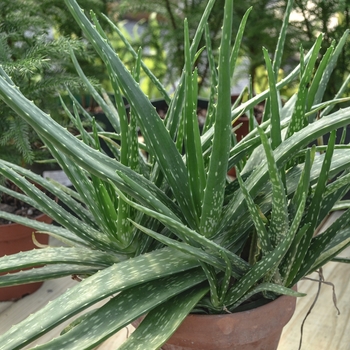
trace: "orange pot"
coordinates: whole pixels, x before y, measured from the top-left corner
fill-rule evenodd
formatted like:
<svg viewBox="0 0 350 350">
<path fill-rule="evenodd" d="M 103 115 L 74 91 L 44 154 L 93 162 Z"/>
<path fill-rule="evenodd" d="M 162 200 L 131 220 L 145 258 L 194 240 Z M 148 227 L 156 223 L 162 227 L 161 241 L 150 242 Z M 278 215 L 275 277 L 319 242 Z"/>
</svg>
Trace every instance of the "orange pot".
<svg viewBox="0 0 350 350">
<path fill-rule="evenodd" d="M 275 300 L 254 309 L 230 314 L 210 315 L 203 315 L 191 314 L 187 316 L 179 327 L 166 343 L 162 346 L 162 350 L 276 350 L 282 333 L 283 328 L 291 318 L 295 310 L 296 302 L 296 298 L 288 296 L 280 296 Z M 141 317 L 131 323 L 136 327 L 141 323 L 144 317 Z M 292 289 L 296 290 L 296 286 Z"/>
<path fill-rule="evenodd" d="M 230 349 L 239 350 L 276 350 L 278 346 L 279 341 L 283 328 L 288 322 L 295 311 L 296 297 L 282 296 L 267 304 L 252 310 L 222 315 L 200 315 L 190 314 L 162 348 L 164 350 L 226 350 Z"/>
<path fill-rule="evenodd" d="M 17 253 L 21 251 L 27 251 L 36 248 L 36 247 L 32 239 L 32 234 L 34 229 L 15 223 L 10 223 L 12 224 L 0 225 L 0 257 Z M 39 289 L 43 283 L 41 282 L 0 288 L 0 301 L 7 301 L 20 299 L 24 296 L 32 293 Z M 36 239 L 42 244 L 48 245 L 48 235 L 41 234 L 37 234 Z M 36 220 L 47 223 L 51 223 L 53 220 L 44 214 L 40 214 L 36 219 Z"/>
</svg>

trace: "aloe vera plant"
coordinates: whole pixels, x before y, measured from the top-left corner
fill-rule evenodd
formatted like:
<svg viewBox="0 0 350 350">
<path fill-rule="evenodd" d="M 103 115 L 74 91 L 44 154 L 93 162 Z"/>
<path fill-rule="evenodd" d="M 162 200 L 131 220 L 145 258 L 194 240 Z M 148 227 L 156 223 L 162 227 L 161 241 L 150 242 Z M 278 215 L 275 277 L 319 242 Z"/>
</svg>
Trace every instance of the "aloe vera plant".
<svg viewBox="0 0 350 350">
<path fill-rule="evenodd" d="M 347 145 L 335 144 L 335 130 L 350 124 L 350 107 L 331 113 L 332 107 L 345 99 L 321 100 L 330 74 L 348 36 L 347 31 L 340 42 L 330 47 L 317 66 L 323 35 L 318 37 L 311 51 L 301 57 L 300 64 L 281 81 L 277 81 L 288 19 L 293 3 L 289 1 L 278 45 L 272 62 L 268 52 L 263 50 L 270 89 L 237 106 L 231 106 L 230 85 L 250 8 L 243 19 L 237 37 L 231 41 L 232 0 L 226 0 L 219 57 L 214 57 L 207 39 L 205 50 L 199 47 L 201 36 L 207 37 L 206 22 L 215 0 L 209 0 L 192 41 L 185 24 L 185 66 L 175 93 L 170 96 L 143 62 L 141 55 L 125 43 L 135 59 L 134 70 L 128 71 L 111 47 L 94 14 L 88 19 L 75 0 L 65 0 L 67 6 L 108 69 L 115 96 L 115 104 L 103 99 L 85 77 L 72 53 L 72 59 L 91 93 L 99 102 L 115 129 L 115 133 L 107 133 L 92 119 L 92 133 L 82 128 L 81 115 L 90 118 L 73 97 L 73 111 L 62 105 L 80 131 L 80 138 L 74 137 L 23 96 L 2 69 L 0 80 L 0 97 L 36 130 L 77 190 L 73 191 L 0 159 L 0 172 L 23 190 L 24 194 L 14 193 L 4 187 L 0 189 L 36 207 L 53 218 L 61 226 L 52 226 L 2 212 L 0 216 L 50 234 L 65 243 L 62 247 L 47 247 L 0 258 L 0 273 L 21 269 L 25 270 L 0 276 L 0 287 L 50 279 L 74 274 L 80 276 L 82 281 L 36 313 L 0 336 L 0 349 L 20 349 L 71 317 L 104 299 L 104 306 L 87 313 L 68 330 L 38 349 L 91 349 L 142 315 L 147 314 L 140 327 L 130 336 L 120 349 L 157 349 L 165 343 L 189 312 L 216 314 L 236 311 L 244 303 L 253 307 L 261 300 L 273 299 L 282 294 L 303 296 L 291 288 L 302 278 L 330 260 L 350 244 L 350 213 L 349 209 L 322 234 L 314 236 L 315 229 L 350 188 L 350 153 Z M 196 111 L 198 78 L 194 63 L 203 50 L 209 55 L 213 82 L 206 121 L 202 134 L 198 130 Z M 265 101 L 264 121 L 258 126 L 251 117 L 251 131 L 237 143 L 231 126 L 232 122 L 261 101 Z M 146 72 L 169 105 L 165 120 L 160 118 L 138 84 L 141 68 Z M 282 106 L 279 90 L 299 78 L 298 91 Z M 309 146 L 326 132 L 331 135 L 327 146 Z M 33 186 L 34 181 L 59 198 L 55 202 Z M 115 157 L 108 157 L 100 147 L 100 138 L 107 143 Z M 236 179 L 229 179 L 226 174 L 230 167 L 236 167 Z M 123 96 L 130 102 L 130 115 L 125 111 Z M 137 138 L 139 130 L 145 141 Z"/>
</svg>

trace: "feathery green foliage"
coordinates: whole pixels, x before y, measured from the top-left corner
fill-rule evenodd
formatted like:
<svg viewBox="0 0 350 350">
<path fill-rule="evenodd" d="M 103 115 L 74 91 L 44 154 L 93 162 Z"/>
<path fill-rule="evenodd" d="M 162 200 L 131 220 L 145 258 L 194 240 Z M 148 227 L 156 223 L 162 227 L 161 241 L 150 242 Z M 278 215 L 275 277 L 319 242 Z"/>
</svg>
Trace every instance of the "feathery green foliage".
<svg viewBox="0 0 350 350">
<path fill-rule="evenodd" d="M 58 97 L 58 91 L 63 90 L 68 86 L 75 91 L 80 91 L 83 86 L 76 73 L 71 70 L 70 50 L 74 49 L 78 56 L 91 61 L 91 54 L 83 41 L 62 36 L 55 38 L 55 31 L 59 28 L 65 14 L 69 13 L 66 8 L 52 0 L 47 0 L 40 2 L 29 0 L 3 0 L 0 5 L 0 63 L 3 69 L 11 78 L 27 98 L 33 101 L 54 118 L 62 124 L 67 124 L 68 120 L 64 113 L 60 112 Z M 31 164 L 35 160 L 41 160 L 51 156 L 42 149 L 43 143 L 31 127 L 14 113 L 8 106 L 1 102 L 0 107 L 0 158 L 13 161 L 22 165 Z"/>
</svg>

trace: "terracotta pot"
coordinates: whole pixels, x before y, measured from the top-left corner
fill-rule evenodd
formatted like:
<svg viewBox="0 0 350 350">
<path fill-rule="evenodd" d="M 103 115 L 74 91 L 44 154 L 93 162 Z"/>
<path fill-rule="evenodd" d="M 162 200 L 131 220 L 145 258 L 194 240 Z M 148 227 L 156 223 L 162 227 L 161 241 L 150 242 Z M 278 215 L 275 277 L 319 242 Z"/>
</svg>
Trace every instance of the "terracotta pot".
<svg viewBox="0 0 350 350">
<path fill-rule="evenodd" d="M 247 311 L 221 315 L 201 315 L 191 314 L 187 316 L 183 322 L 167 342 L 162 348 L 164 350 L 266 350 L 276 350 L 278 346 L 279 341 L 283 328 L 291 318 L 295 310 L 296 302 L 296 297 L 282 296 L 275 300 L 260 307 Z M 142 322 L 143 316 L 132 323 L 136 328 Z"/>
<path fill-rule="evenodd" d="M 36 248 L 36 247 L 32 239 L 32 233 L 36 230 L 19 224 L 13 223 L 12 224 L 0 225 L 0 256 L 15 254 L 21 251 L 27 251 Z M 7 301 L 20 299 L 24 296 L 32 293 L 39 289 L 43 283 L 39 282 L 35 283 L 0 288 L 0 301 Z M 36 234 L 36 238 L 39 243 L 47 245 L 48 243 L 48 235 L 40 234 Z M 53 220 L 44 214 L 40 214 L 36 219 L 36 220 L 47 223 L 51 223 Z"/>
</svg>

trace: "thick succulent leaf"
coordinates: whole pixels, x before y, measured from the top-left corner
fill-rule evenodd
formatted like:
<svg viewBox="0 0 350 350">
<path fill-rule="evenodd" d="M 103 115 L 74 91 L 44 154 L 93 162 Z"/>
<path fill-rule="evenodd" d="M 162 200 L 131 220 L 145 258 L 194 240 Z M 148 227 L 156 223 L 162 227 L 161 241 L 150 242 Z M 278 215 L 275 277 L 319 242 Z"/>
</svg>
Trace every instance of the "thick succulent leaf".
<svg viewBox="0 0 350 350">
<path fill-rule="evenodd" d="M 290 125 L 289 125 L 287 134 L 287 138 L 304 127 L 308 122 L 305 117 L 305 111 L 306 103 L 308 96 L 308 92 L 307 85 L 310 81 L 318 55 L 323 39 L 323 35 L 321 34 L 316 41 L 314 50 L 312 50 L 312 54 L 310 59 L 307 63 L 304 72 L 302 72 L 302 76 L 297 94 L 298 95 Z"/>
<path fill-rule="evenodd" d="M 201 288 L 193 288 L 190 290 L 178 295 L 167 302 L 160 305 L 147 314 L 145 318 L 124 344 L 118 349 L 123 350 L 152 350 L 160 348 L 170 337 L 198 302 L 208 291 L 208 287 L 205 286 Z"/>
<path fill-rule="evenodd" d="M 73 16 L 81 27 L 84 33 L 106 64 L 114 74 L 122 91 L 130 103 L 131 107 L 135 109 L 139 124 L 143 135 L 152 148 L 157 161 L 163 172 L 188 222 L 191 227 L 196 227 L 196 219 L 193 201 L 190 192 L 186 168 L 181 155 L 178 151 L 163 122 L 149 100 L 142 91 L 114 51 L 103 38 L 99 34 L 74 0 L 67 0 L 65 1 Z"/>
<path fill-rule="evenodd" d="M 309 90 L 307 102 L 306 111 L 308 112 L 311 110 L 312 106 L 317 104 L 321 102 L 322 97 L 323 96 L 319 95 L 315 99 L 317 91 L 319 91 L 321 87 L 320 86 L 320 82 L 322 78 L 322 77 L 325 73 L 325 71 L 329 66 L 329 62 L 331 58 L 331 56 L 334 50 L 334 46 L 333 45 L 328 48 L 321 61 L 316 71 L 311 83 Z M 309 117 L 309 122 L 313 122 L 316 117 L 315 111 L 312 115 L 307 117 Z"/>
<path fill-rule="evenodd" d="M 346 248 L 350 246 L 350 235 L 349 220 L 346 229 L 339 230 L 329 243 L 319 255 L 315 262 L 308 270 L 307 274 L 314 272 L 343 251 Z M 312 247 L 313 248 L 318 245 L 314 244 Z M 314 251 L 316 249 L 311 249 Z"/>
<path fill-rule="evenodd" d="M 241 189 L 246 201 L 250 215 L 255 227 L 257 234 L 259 238 L 259 243 L 261 247 L 264 252 L 268 252 L 272 250 L 270 238 L 266 229 L 265 224 L 260 214 L 259 210 L 251 197 L 244 184 L 238 169 L 236 169 L 236 175 Z"/>
<path fill-rule="evenodd" d="M 72 61 L 77 72 L 91 95 L 101 108 L 106 115 L 109 121 L 117 133 L 120 133 L 120 120 L 118 112 L 113 105 L 108 105 L 92 85 L 89 80 L 85 75 L 78 62 L 74 54 L 73 50 L 71 50 L 71 55 Z"/>
<path fill-rule="evenodd" d="M 192 241 L 202 246 L 203 249 L 208 249 L 211 253 L 216 255 L 217 257 L 221 257 L 221 254 L 226 254 L 228 258 L 232 263 L 234 269 L 237 273 L 241 274 L 249 269 L 248 263 L 244 260 L 223 247 L 217 244 L 213 241 L 208 239 L 202 235 L 184 225 L 178 221 L 173 219 L 170 217 L 161 213 L 148 209 L 129 200 L 121 192 L 116 189 L 119 195 L 132 206 L 136 209 L 150 216 L 155 218 L 161 222 L 173 232 L 181 239 L 187 242 Z"/>
<path fill-rule="evenodd" d="M 328 84 L 331 74 L 337 62 L 339 56 L 343 50 L 344 46 L 347 42 L 350 31 L 349 29 L 347 29 L 342 36 L 339 41 L 333 52 L 329 63 L 325 69 L 316 94 L 315 97 L 315 103 L 319 103 L 321 101 Z"/>
<path fill-rule="evenodd" d="M 311 203 L 309 204 L 307 213 L 303 220 L 304 223 L 310 225 L 308 230 L 302 239 L 299 245 L 298 252 L 291 270 L 290 275 L 292 277 L 303 272 L 298 271 L 301 264 L 309 250 L 309 246 L 313 236 L 318 220 L 317 221 L 322 205 L 322 201 L 326 187 L 329 177 L 329 172 L 331 165 L 331 160 L 333 155 L 335 142 L 335 131 L 332 131 L 320 173 Z"/>
<path fill-rule="evenodd" d="M 314 140 L 328 132 L 342 127 L 346 125 L 350 122 L 350 108 L 345 108 L 319 120 L 309 125 L 293 135 L 288 139 L 284 141 L 278 146 L 274 152 L 274 156 L 277 168 L 281 169 L 283 165 L 294 157 L 301 149 L 309 144 Z M 226 208 L 224 215 L 221 220 L 221 226 L 218 232 L 222 231 L 226 226 L 228 231 L 233 224 L 243 213 L 244 196 L 238 190 L 237 195 L 231 201 Z M 264 186 L 268 178 L 268 172 L 266 163 L 258 167 L 245 182 L 247 188 L 254 199 Z M 348 163 L 342 162 L 343 169 L 348 167 Z M 343 152 L 344 156 L 346 156 L 346 152 Z"/>
<path fill-rule="evenodd" d="M 83 219 L 87 223 L 94 226 L 94 223 L 91 218 L 91 214 L 83 207 L 81 203 L 81 199 L 77 192 L 73 191 L 58 183 L 51 181 L 51 179 L 45 179 L 29 170 L 11 163 L 7 162 L 3 160 L 0 160 L 0 164 L 3 164 L 17 172 L 19 174 L 24 176 L 34 182 L 38 184 L 47 190 L 51 193 L 66 206 L 79 217 Z"/>
<path fill-rule="evenodd" d="M 268 167 L 269 174 L 272 190 L 272 208 L 270 226 L 270 238 L 273 246 L 280 241 L 283 236 L 285 236 L 289 227 L 288 219 L 288 215 L 287 200 L 285 195 L 285 191 L 280 174 L 276 165 L 274 154 L 272 150 L 271 146 L 266 136 L 262 130 L 258 127 L 259 132 L 265 152 L 266 160 Z"/>
<path fill-rule="evenodd" d="M 254 265 L 252 267 L 228 292 L 224 304 L 227 306 L 234 304 L 240 299 L 260 280 L 272 270 L 277 268 L 282 259 L 290 247 L 292 243 L 300 223 L 305 205 L 305 195 L 300 205 L 294 219 L 288 232 L 274 250 L 265 255 L 261 260 Z"/>
<path fill-rule="evenodd" d="M 277 80 L 280 67 L 284 50 L 284 46 L 286 38 L 290 15 L 293 9 L 294 0 L 288 0 L 284 14 L 284 16 L 282 26 L 279 33 L 278 41 L 276 47 L 275 53 L 274 55 L 273 70 L 275 77 L 276 81 Z"/>
<path fill-rule="evenodd" d="M 54 225 L 48 224 L 43 222 L 13 214 L 1 211 L 0 212 L 0 217 L 4 219 L 9 221 L 18 223 L 31 228 L 42 233 L 46 233 L 58 239 L 62 242 L 72 246 L 84 246 L 88 247 L 90 245 L 86 241 L 72 233 L 68 230 L 64 228 Z"/>
<path fill-rule="evenodd" d="M 88 266 L 93 266 L 101 268 L 107 267 L 120 261 L 119 257 L 99 251 L 83 248 L 59 247 L 49 247 L 41 249 L 35 249 L 28 251 L 21 252 L 12 255 L 0 257 L 0 273 L 7 272 L 16 269 L 23 269 L 31 267 L 49 264 L 72 264 Z"/>
<path fill-rule="evenodd" d="M 114 243 L 110 241 L 102 234 L 93 227 L 83 222 L 70 213 L 52 199 L 47 196 L 39 189 L 23 177 L 19 175 L 11 169 L 7 167 L 3 164 L 3 165 L 0 171 L 3 174 L 21 189 L 29 197 L 36 203 L 35 206 L 54 220 L 74 233 L 79 237 L 88 241 L 93 245 L 102 249 L 112 249 Z"/>
<path fill-rule="evenodd" d="M 149 282 L 130 289 L 113 298 L 100 308 L 88 315 L 79 323 L 66 333 L 41 346 L 38 346 L 34 349 L 61 350 L 79 350 L 92 349 L 112 335 L 133 321 L 174 296 L 204 281 L 206 277 L 199 267 L 181 274 Z M 145 338 L 141 344 L 146 344 Z"/>
<path fill-rule="evenodd" d="M 266 90 L 245 102 L 236 108 L 232 110 L 232 119 L 234 119 L 248 111 L 253 107 L 267 98 L 269 94 L 269 90 Z M 287 76 L 276 84 L 277 90 L 280 90 L 291 82 L 297 78 L 301 67 L 300 64 L 291 71 Z M 308 62 L 314 51 L 316 44 L 314 44 L 308 53 L 305 56 L 303 61 Z M 207 137 L 209 138 L 210 133 L 212 133 L 214 129 L 209 129 Z"/>
<path fill-rule="evenodd" d="M 143 70 L 154 84 L 157 88 L 166 102 L 166 103 L 170 103 L 171 99 L 168 94 L 166 90 L 159 80 L 157 78 L 151 71 L 144 62 L 144 61 L 141 60 L 141 66 Z M 133 48 L 123 33 L 118 26 L 114 23 L 112 21 L 107 15 L 103 14 L 102 15 L 104 18 L 118 35 L 124 44 L 126 49 L 133 55 L 134 59 L 138 59 L 138 54 Z"/>
<path fill-rule="evenodd" d="M 200 217 L 202 208 L 202 202 L 205 183 L 205 172 L 198 123 L 198 119 L 195 106 L 197 103 L 197 96 L 198 74 L 196 71 L 192 74 L 192 69 L 193 63 L 191 58 L 189 32 L 187 20 L 185 20 L 185 82 L 185 89 L 186 99 L 184 109 L 184 141 L 186 157 L 186 161 L 189 181 L 191 194 L 193 199 L 198 218 Z"/>
<path fill-rule="evenodd" d="M 208 129 L 212 127 L 215 119 L 215 114 L 216 112 L 215 108 L 217 88 L 217 70 L 215 65 L 215 61 L 212 47 L 211 43 L 210 32 L 208 23 L 205 28 L 205 38 L 206 48 L 208 59 L 208 63 L 210 71 L 211 78 L 210 91 L 210 95 L 208 101 L 208 105 L 207 112 L 202 132 L 204 134 Z"/>
<path fill-rule="evenodd" d="M 282 140 L 281 133 L 281 125 L 279 105 L 279 99 L 278 92 L 276 86 L 276 80 L 275 73 L 273 70 L 272 64 L 267 51 L 264 47 L 263 52 L 265 60 L 266 67 L 268 74 L 268 80 L 270 91 L 269 101 L 270 109 L 269 114 L 270 112 L 271 126 L 271 146 L 273 150 L 280 144 Z"/>
<path fill-rule="evenodd" d="M 331 260 L 331 261 L 335 262 L 346 263 L 350 263 L 350 258 L 336 257 Z"/>
<path fill-rule="evenodd" d="M 23 118 L 44 138 L 46 143 L 50 143 L 51 146 L 50 151 L 56 150 L 61 152 L 71 159 L 78 165 L 87 170 L 88 172 L 106 180 L 110 179 L 128 194 L 137 196 L 136 192 L 128 193 L 129 188 L 123 182 L 120 177 L 116 174 L 116 170 L 120 170 L 129 177 L 133 179 L 149 190 L 159 198 L 163 203 L 168 203 L 169 207 L 172 207 L 173 203 L 164 193 L 151 182 L 142 176 L 109 157 L 97 151 L 81 142 L 59 125 L 27 99 L 13 86 L 7 83 L 6 79 L 0 76 L 0 97 Z M 145 198 L 135 198 L 142 202 Z"/>
<path fill-rule="evenodd" d="M 244 297 L 239 300 L 234 304 L 230 308 L 230 310 L 233 310 L 247 300 L 256 294 L 259 293 L 267 291 L 282 295 L 287 295 L 295 297 L 301 297 L 306 296 L 306 294 L 295 291 L 294 290 L 277 284 L 269 283 L 261 283 L 256 287 L 251 290 L 251 291 L 244 295 Z"/>
<path fill-rule="evenodd" d="M 242 40 L 244 34 L 245 28 L 249 15 L 253 8 L 254 7 L 249 7 L 242 18 L 241 22 L 236 35 L 235 38 L 234 45 L 231 52 L 230 59 L 230 76 L 232 77 L 234 73 L 236 65 L 236 63 L 238 58 Z"/>
<path fill-rule="evenodd" d="M 0 336 L 0 344 L 6 344 L 3 350 L 10 350 L 19 349 L 47 332 L 54 327 L 99 301 L 111 295 L 149 281 L 183 272 L 198 267 L 198 262 L 194 259 L 177 251 L 166 248 L 161 250 L 151 252 L 117 264 L 102 270 L 87 278 L 41 309 L 17 325 L 13 327 L 6 333 Z"/>
<path fill-rule="evenodd" d="M 246 234 L 253 225 L 253 223 L 247 212 L 243 212 L 239 220 L 229 221 L 225 229 L 219 233 L 218 240 L 226 247 L 231 247 L 241 240 L 245 238 Z M 332 178 L 350 167 L 350 153 L 344 149 L 336 149 L 333 155 L 330 173 L 329 177 Z M 263 214 L 268 213 L 271 209 L 271 189 L 265 182 L 260 188 L 255 198 L 255 202 L 260 208 Z M 294 194 L 297 189 L 302 171 L 303 165 L 301 164 L 289 170 L 286 175 L 287 191 L 288 197 Z M 316 157 L 313 163 L 310 176 L 310 184 L 313 185 L 318 181 L 324 157 L 324 153 Z M 236 196 L 229 201 L 234 205 L 236 198 L 239 198 L 239 192 L 235 189 Z M 300 195 L 302 195 L 304 191 L 301 191 Z M 230 205 L 227 210 L 231 210 Z M 296 205 L 293 214 L 297 207 Z"/>
<path fill-rule="evenodd" d="M 231 111 L 230 78 L 230 51 L 232 28 L 233 1 L 230 0 L 225 2 L 225 14 L 219 51 L 218 76 L 218 91 L 216 115 L 212 145 L 212 149 L 204 194 L 202 210 L 200 221 L 200 233 L 209 238 L 215 236 L 217 227 L 220 219 L 224 197 L 224 193 L 229 155 L 231 143 L 231 119 L 230 115 Z"/>
<path fill-rule="evenodd" d="M 165 236 L 138 224 L 132 221 L 131 221 L 139 230 L 143 232 L 169 247 L 190 255 L 196 258 L 200 261 L 207 264 L 211 265 L 220 270 L 225 271 L 226 269 L 226 263 L 218 258 L 214 255 L 204 251 L 200 248 L 197 248 L 192 245 L 181 242 L 178 241 Z M 238 278 L 241 276 L 235 273 L 234 277 Z"/>
<path fill-rule="evenodd" d="M 83 275 L 85 276 L 92 275 L 98 271 L 100 267 L 92 266 L 73 265 L 67 264 L 58 264 L 56 265 L 50 265 L 42 267 L 19 271 L 20 272 L 10 273 L 0 276 L 0 288 L 3 287 L 39 282 L 47 280 L 59 278 L 71 275 Z"/>
<path fill-rule="evenodd" d="M 310 270 L 315 270 L 315 266 L 321 266 L 321 262 L 323 264 L 332 258 L 338 251 L 340 252 L 346 245 L 349 242 L 350 210 L 347 210 L 344 214 L 337 219 L 326 231 L 318 235 L 312 239 L 308 250 L 305 255 L 304 261 L 300 264 L 300 268 L 293 281 L 299 280 L 307 274 Z"/>
</svg>

